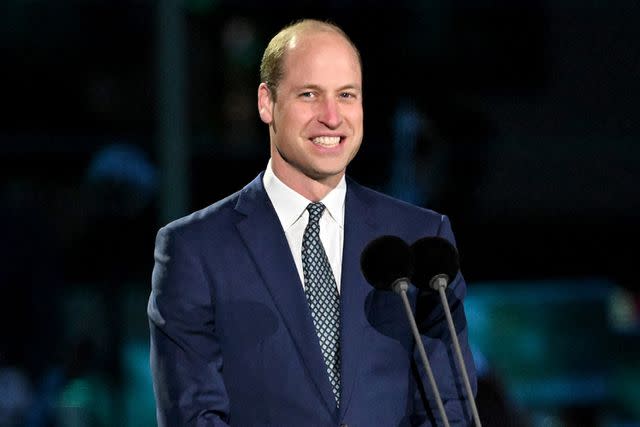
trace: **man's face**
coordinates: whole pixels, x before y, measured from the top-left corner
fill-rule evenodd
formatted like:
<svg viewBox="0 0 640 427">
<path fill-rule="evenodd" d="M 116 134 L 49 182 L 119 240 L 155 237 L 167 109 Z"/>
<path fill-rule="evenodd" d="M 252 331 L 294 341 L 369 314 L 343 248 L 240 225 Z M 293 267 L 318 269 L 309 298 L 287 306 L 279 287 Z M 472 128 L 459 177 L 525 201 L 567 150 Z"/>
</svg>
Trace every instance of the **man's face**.
<svg viewBox="0 0 640 427">
<path fill-rule="evenodd" d="M 259 106 L 261 119 L 270 126 L 272 166 L 277 176 L 289 185 L 292 180 L 310 179 L 334 186 L 344 174 L 347 166 L 359 149 L 363 135 L 362 83 L 359 61 L 351 45 L 339 35 L 331 32 L 316 32 L 297 37 L 290 46 L 284 60 L 284 75 L 278 87 L 276 101 L 264 83 L 259 87 Z"/>
</svg>

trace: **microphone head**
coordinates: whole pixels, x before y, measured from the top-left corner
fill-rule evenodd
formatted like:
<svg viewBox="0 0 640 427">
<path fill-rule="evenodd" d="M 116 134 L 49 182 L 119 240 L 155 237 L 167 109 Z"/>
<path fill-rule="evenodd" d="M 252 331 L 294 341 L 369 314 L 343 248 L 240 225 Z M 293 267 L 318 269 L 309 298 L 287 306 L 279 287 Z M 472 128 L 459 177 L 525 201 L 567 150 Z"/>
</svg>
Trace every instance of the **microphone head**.
<svg viewBox="0 0 640 427">
<path fill-rule="evenodd" d="M 459 260 L 458 253 L 454 245 L 444 238 L 435 236 L 421 238 L 414 243 L 410 247 L 414 262 L 413 274 L 411 278 L 414 285 L 419 288 L 424 289 L 431 289 L 430 282 L 436 275 L 446 274 L 450 281 L 454 279 L 459 269 Z"/>
<path fill-rule="evenodd" d="M 408 278 L 411 276 L 413 263 L 409 246 L 404 240 L 397 236 L 385 235 L 373 240 L 366 246 L 361 255 L 361 269 L 365 278 L 371 285 L 377 289 L 386 290 L 391 290 L 394 282 L 400 278 Z"/>
</svg>

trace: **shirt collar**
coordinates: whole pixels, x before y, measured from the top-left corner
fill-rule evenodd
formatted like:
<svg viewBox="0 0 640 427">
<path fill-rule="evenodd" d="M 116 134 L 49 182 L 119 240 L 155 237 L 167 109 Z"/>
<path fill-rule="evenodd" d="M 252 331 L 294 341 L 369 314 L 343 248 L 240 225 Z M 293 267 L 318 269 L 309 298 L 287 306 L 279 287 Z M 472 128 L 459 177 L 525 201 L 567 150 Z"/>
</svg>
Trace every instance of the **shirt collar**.
<svg viewBox="0 0 640 427">
<path fill-rule="evenodd" d="M 290 188 L 279 179 L 273 172 L 270 158 L 264 174 L 263 183 L 266 191 L 275 209 L 282 226 L 284 230 L 289 229 L 304 213 L 310 201 Z M 344 175 L 338 185 L 332 190 L 321 200 L 330 216 L 342 229 L 344 225 L 344 211 L 346 191 L 346 181 Z"/>
</svg>

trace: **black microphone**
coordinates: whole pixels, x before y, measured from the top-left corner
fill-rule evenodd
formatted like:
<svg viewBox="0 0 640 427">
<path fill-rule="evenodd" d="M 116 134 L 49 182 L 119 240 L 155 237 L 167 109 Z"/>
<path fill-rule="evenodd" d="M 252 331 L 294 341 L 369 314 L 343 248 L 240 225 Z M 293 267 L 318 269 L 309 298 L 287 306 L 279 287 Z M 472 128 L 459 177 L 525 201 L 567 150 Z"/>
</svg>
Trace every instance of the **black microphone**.
<svg viewBox="0 0 640 427">
<path fill-rule="evenodd" d="M 444 238 L 435 236 L 421 238 L 410 246 L 410 250 L 413 256 L 414 264 L 412 283 L 420 289 L 438 291 L 443 306 L 458 362 L 464 381 L 468 399 L 476 426 L 481 427 L 479 416 L 462 353 L 460 347 L 445 291 L 448 285 L 456 276 L 460 268 L 458 251 L 451 242 Z"/>
<path fill-rule="evenodd" d="M 366 246 L 361 255 L 361 270 L 366 280 L 375 288 L 381 290 L 391 290 L 396 291 L 393 286 L 402 286 L 403 282 L 408 288 L 409 278 L 413 272 L 412 268 L 413 264 L 412 260 L 412 256 L 409 245 L 402 239 L 396 236 L 385 235 L 377 238 L 372 241 Z"/>
<path fill-rule="evenodd" d="M 433 236 L 422 238 L 412 244 L 410 248 L 414 261 L 413 274 L 411 278 L 414 285 L 421 289 L 430 289 L 437 290 L 443 283 L 445 288 L 456 276 L 460 268 L 458 250 L 446 239 L 441 237 Z M 445 279 L 441 282 L 439 279 Z"/>
<path fill-rule="evenodd" d="M 434 395 L 439 412 L 445 427 L 449 427 L 449 423 L 426 353 L 407 295 L 407 291 L 409 287 L 409 278 L 413 273 L 413 261 L 411 249 L 404 240 L 396 236 L 384 235 L 373 240 L 366 246 L 361 255 L 361 269 L 365 278 L 374 288 L 384 291 L 392 291 L 400 295 L 404 304 L 406 314 L 408 319 L 426 372 Z"/>
</svg>

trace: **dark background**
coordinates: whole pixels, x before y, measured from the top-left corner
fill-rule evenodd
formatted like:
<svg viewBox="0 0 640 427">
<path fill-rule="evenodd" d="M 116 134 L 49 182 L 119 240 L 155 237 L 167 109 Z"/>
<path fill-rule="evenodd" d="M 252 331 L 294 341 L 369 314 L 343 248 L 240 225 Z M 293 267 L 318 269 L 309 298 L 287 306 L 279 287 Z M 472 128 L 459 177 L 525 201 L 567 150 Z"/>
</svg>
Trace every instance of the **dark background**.
<svg viewBox="0 0 640 427">
<path fill-rule="evenodd" d="M 171 219 L 209 204 L 241 188 L 265 166 L 268 158 L 267 130 L 255 113 L 259 58 L 269 39 L 284 25 L 300 17 L 329 18 L 347 31 L 361 50 L 364 66 L 365 137 L 362 149 L 348 170 L 358 182 L 449 215 L 456 234 L 462 269 L 469 286 L 468 308 L 470 335 L 482 376 L 478 398 L 485 425 L 577 426 L 640 426 L 638 354 L 639 286 L 634 274 L 639 234 L 640 130 L 636 112 L 640 111 L 640 4 L 634 1 L 378 1 L 280 2 L 189 0 L 174 8 L 169 1 L 9 0 L 0 5 L 1 97 L 0 134 L 0 291 L 0 425 L 153 425 L 154 411 L 148 371 L 148 334 L 144 309 L 150 286 L 155 231 Z M 174 16 L 177 27 L 159 17 Z"/>
</svg>

